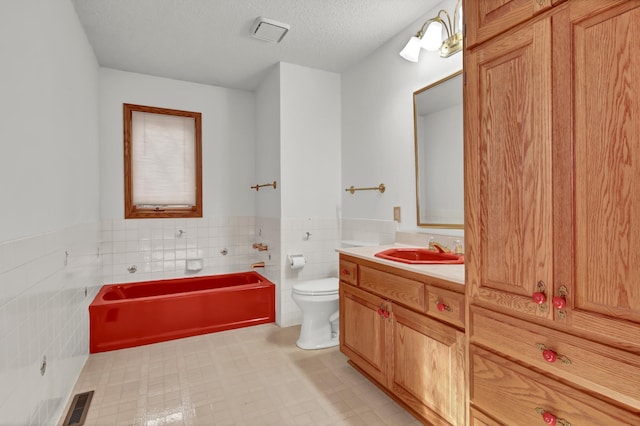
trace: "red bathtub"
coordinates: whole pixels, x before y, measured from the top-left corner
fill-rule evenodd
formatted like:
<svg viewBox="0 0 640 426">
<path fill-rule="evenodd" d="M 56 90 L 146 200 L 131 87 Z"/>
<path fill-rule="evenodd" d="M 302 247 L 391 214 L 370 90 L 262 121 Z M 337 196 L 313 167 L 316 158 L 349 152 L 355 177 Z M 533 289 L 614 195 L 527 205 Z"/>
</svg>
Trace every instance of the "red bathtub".
<svg viewBox="0 0 640 426">
<path fill-rule="evenodd" d="M 137 346 L 207 333 L 266 323 L 275 322 L 275 285 L 256 272 L 241 273 L 122 284 L 104 285 L 89 306 L 90 322 L 90 352 L 94 353 Z"/>
</svg>

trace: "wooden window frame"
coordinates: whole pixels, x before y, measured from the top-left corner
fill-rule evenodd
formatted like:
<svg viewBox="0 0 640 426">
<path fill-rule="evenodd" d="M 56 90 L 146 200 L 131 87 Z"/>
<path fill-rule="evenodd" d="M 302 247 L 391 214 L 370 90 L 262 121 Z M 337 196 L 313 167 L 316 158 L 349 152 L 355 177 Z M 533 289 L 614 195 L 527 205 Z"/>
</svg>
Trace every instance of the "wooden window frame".
<svg viewBox="0 0 640 426">
<path fill-rule="evenodd" d="M 123 108 L 124 146 L 124 178 L 125 210 L 124 215 L 126 219 L 157 218 L 202 218 L 202 143 L 201 139 L 202 121 L 201 113 L 131 104 L 124 103 Z M 133 204 L 133 183 L 132 144 L 132 116 L 134 111 L 194 118 L 195 122 L 195 183 L 196 205 L 186 208 L 172 207 L 158 208 L 141 208 Z"/>
</svg>

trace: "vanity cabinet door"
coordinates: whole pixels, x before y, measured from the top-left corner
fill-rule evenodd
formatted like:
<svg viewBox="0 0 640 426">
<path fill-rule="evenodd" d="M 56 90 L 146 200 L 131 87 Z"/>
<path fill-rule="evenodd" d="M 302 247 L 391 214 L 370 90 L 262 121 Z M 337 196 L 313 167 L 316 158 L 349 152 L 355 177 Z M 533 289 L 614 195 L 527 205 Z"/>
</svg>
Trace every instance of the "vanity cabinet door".
<svg viewBox="0 0 640 426">
<path fill-rule="evenodd" d="M 383 299 L 354 287 L 340 282 L 340 349 L 355 365 L 380 383 L 386 384 L 387 341 L 386 332 L 387 324 L 390 320 L 389 304 Z"/>
<path fill-rule="evenodd" d="M 485 1 L 471 0 L 464 1 L 463 10 L 467 25 L 465 45 L 472 46 L 484 41 L 507 30 L 541 12 L 550 8 L 554 2 L 551 0 L 489 0 Z"/>
<path fill-rule="evenodd" d="M 598 12 L 587 2 L 574 1 L 557 22 L 554 37 L 563 42 L 553 44 L 564 54 L 556 60 L 564 72 L 564 78 L 558 80 L 556 102 L 573 99 L 573 107 L 560 104 L 556 109 L 571 111 L 558 124 L 555 146 L 559 152 L 554 167 L 556 200 L 557 244 L 555 287 L 565 286 L 567 307 L 563 311 L 565 325 L 576 333 L 640 355 L 640 205 L 640 85 L 636 76 L 640 75 L 640 62 L 636 53 L 640 50 L 640 2 L 600 1 Z"/>
<path fill-rule="evenodd" d="M 392 309 L 391 339 L 393 350 L 389 381 L 390 389 L 415 411 L 434 425 L 465 425 L 464 343 L 464 332 L 395 304 Z"/>
<path fill-rule="evenodd" d="M 553 292 L 552 283 L 553 264 L 551 182 L 552 67 L 551 18 L 545 17 L 506 35 L 497 37 L 467 53 L 465 68 L 472 77 L 467 79 L 465 110 L 466 129 L 465 134 L 465 242 L 468 248 L 465 254 L 468 292 L 472 302 L 526 315 L 551 319 L 552 313 L 548 303 Z M 547 299 L 542 305 L 533 301 L 534 294 Z"/>
</svg>

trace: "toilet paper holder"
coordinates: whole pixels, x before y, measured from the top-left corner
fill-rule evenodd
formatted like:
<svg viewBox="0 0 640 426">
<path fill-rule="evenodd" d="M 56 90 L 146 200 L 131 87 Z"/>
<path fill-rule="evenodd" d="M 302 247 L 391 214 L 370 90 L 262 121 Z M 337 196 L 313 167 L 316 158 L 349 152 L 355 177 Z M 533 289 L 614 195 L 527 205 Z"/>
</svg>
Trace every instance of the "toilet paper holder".
<svg viewBox="0 0 640 426">
<path fill-rule="evenodd" d="M 302 254 L 289 254 L 287 257 L 290 269 L 299 269 L 303 267 L 306 263 L 306 259 L 304 255 Z"/>
</svg>

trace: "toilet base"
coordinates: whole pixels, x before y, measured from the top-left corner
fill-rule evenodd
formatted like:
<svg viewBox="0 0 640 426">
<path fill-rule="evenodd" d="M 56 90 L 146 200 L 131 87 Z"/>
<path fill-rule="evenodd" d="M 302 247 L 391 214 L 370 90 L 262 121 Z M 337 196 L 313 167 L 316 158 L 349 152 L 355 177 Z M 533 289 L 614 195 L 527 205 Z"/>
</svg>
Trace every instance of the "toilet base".
<svg viewBox="0 0 640 426">
<path fill-rule="evenodd" d="M 311 344 L 300 339 L 296 342 L 296 346 L 301 349 L 306 350 L 324 349 L 334 347 L 339 345 L 339 338 L 335 338 L 328 341 Z"/>
<path fill-rule="evenodd" d="M 322 320 L 315 318 L 303 317 L 300 335 L 296 343 L 299 348 L 307 350 L 330 348 L 339 345 L 339 312 L 335 311 L 328 319 Z"/>
</svg>

